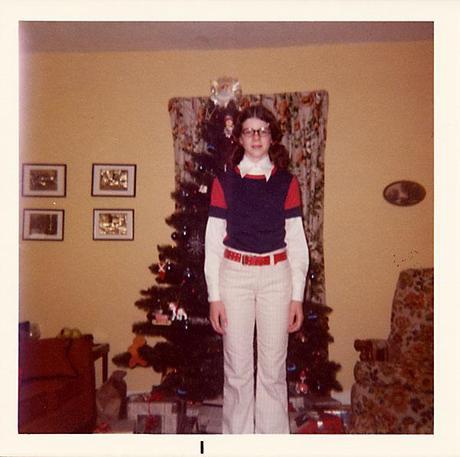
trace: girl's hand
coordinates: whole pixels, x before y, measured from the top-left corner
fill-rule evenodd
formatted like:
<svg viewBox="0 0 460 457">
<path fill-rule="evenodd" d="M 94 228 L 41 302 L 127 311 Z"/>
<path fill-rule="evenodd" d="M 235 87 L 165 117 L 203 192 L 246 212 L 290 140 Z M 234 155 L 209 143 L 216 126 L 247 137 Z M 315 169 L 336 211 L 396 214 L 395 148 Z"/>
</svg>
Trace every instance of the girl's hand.
<svg viewBox="0 0 460 457">
<path fill-rule="evenodd" d="M 302 302 L 298 301 L 292 300 L 290 304 L 289 316 L 288 327 L 288 332 L 291 333 L 295 332 L 299 330 L 302 324 L 304 319 Z"/>
<path fill-rule="evenodd" d="M 210 303 L 210 321 L 214 330 L 221 335 L 225 334 L 225 329 L 227 325 L 227 319 L 224 305 L 222 301 L 214 301 Z"/>
</svg>

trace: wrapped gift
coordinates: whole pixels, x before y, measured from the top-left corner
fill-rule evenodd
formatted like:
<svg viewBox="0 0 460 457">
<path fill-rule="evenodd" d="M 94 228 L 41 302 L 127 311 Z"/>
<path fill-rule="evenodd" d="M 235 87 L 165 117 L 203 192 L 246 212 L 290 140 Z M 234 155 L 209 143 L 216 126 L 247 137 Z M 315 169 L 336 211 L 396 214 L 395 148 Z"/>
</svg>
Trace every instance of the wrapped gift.
<svg viewBox="0 0 460 457">
<path fill-rule="evenodd" d="M 350 405 L 343 405 L 339 408 L 336 408 L 328 410 L 324 410 L 323 412 L 327 414 L 331 414 L 336 416 L 339 417 L 343 426 L 345 434 L 346 433 L 348 433 L 350 428 L 351 418 L 351 409 Z"/>
<path fill-rule="evenodd" d="M 187 416 L 190 417 L 195 417 L 195 418 L 199 415 L 200 409 L 202 404 L 199 402 L 187 402 L 186 413 Z"/>
<path fill-rule="evenodd" d="M 305 402 L 304 400 L 304 396 L 290 396 L 289 399 L 289 410 L 292 411 L 299 411 L 303 409 L 304 409 Z"/>
<path fill-rule="evenodd" d="M 162 415 L 145 415 L 141 414 L 143 415 L 138 415 L 135 428 L 134 433 L 141 434 L 159 434 L 164 433 L 162 430 Z"/>
<path fill-rule="evenodd" d="M 177 433 L 178 422 L 179 418 L 179 402 L 176 398 L 157 400 L 153 400 L 152 395 L 148 393 L 131 395 L 128 398 L 128 419 L 136 419 L 140 415 L 160 415 L 162 418 L 162 433 Z"/>
<path fill-rule="evenodd" d="M 297 430 L 294 432 L 297 434 L 340 434 L 344 433 L 344 430 L 342 422 L 339 416 L 324 413 L 308 412 L 295 419 L 298 426 Z"/>
<path fill-rule="evenodd" d="M 185 434 L 190 434 L 199 433 L 198 428 L 197 417 L 193 417 L 185 416 L 182 419 L 180 430 L 180 433 Z"/>
<path fill-rule="evenodd" d="M 213 434 L 222 434 L 222 406 L 214 404 L 203 404 L 200 409 L 199 414 L 197 418 L 197 427 L 200 433 Z"/>
</svg>

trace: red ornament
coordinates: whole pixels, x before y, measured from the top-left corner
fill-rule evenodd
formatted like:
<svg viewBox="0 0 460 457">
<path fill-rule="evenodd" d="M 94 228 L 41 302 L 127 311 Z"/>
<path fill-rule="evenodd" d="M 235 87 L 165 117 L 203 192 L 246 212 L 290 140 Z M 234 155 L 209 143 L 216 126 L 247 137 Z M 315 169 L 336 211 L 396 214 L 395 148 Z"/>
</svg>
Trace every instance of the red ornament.
<svg viewBox="0 0 460 457">
<path fill-rule="evenodd" d="M 309 390 L 308 387 L 309 386 L 305 383 L 306 379 L 306 375 L 305 370 L 302 370 L 300 373 L 300 381 L 297 382 L 295 388 L 297 393 L 300 394 L 307 394 Z"/>
<path fill-rule="evenodd" d="M 164 280 L 165 278 L 166 273 L 165 268 L 165 263 L 161 261 L 158 264 L 158 275 L 161 280 Z"/>
</svg>

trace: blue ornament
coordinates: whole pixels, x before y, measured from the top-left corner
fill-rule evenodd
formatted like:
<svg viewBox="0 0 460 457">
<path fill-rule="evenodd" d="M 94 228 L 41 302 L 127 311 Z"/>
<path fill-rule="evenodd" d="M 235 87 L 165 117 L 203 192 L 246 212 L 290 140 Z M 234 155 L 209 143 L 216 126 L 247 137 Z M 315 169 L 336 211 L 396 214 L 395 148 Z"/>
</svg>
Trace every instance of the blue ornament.
<svg viewBox="0 0 460 457">
<path fill-rule="evenodd" d="M 287 367 L 287 371 L 289 372 L 293 372 L 297 370 L 297 368 L 295 364 L 291 362 L 292 363 L 288 363 Z"/>
</svg>

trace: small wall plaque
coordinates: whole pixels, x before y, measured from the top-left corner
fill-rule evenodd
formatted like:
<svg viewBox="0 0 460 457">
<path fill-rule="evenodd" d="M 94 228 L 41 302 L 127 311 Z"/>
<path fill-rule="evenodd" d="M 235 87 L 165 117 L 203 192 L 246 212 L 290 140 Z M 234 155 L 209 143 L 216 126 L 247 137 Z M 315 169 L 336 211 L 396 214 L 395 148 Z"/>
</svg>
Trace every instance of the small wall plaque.
<svg viewBox="0 0 460 457">
<path fill-rule="evenodd" d="M 426 192 L 423 186 L 413 181 L 401 180 L 392 183 L 385 187 L 383 194 L 385 200 L 392 204 L 399 206 L 412 206 L 422 201 L 426 197 Z"/>
</svg>

